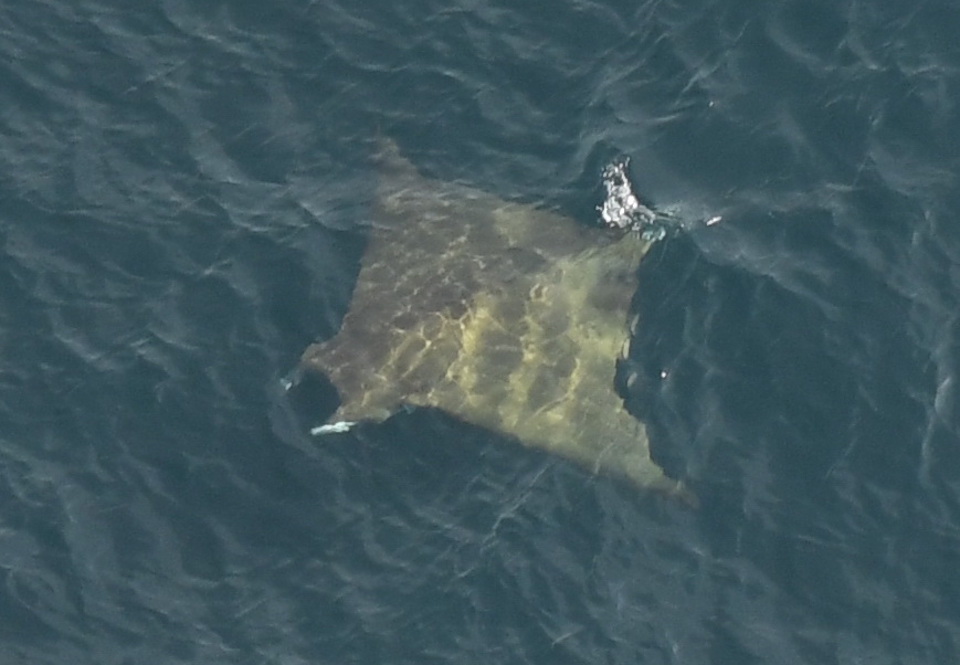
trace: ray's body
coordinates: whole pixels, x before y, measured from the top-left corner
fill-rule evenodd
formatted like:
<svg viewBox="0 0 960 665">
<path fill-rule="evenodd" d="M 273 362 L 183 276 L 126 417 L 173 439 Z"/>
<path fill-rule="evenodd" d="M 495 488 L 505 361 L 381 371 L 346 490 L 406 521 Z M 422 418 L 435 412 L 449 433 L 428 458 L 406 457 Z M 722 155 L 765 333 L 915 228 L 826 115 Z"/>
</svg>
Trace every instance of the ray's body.
<svg viewBox="0 0 960 665">
<path fill-rule="evenodd" d="M 424 178 L 390 143 L 380 153 L 381 175 L 371 234 L 348 313 L 336 337 L 308 348 L 301 364 L 327 374 L 339 392 L 342 404 L 330 421 L 382 421 L 404 405 L 439 408 L 467 422 L 490 429 L 580 463 L 590 469 L 623 477 L 642 487 L 675 493 L 692 502 L 692 495 L 651 460 L 645 426 L 627 412 L 613 385 L 617 359 L 629 343 L 627 319 L 638 266 L 651 244 L 638 233 L 587 227 L 565 217 L 531 206 L 509 202 L 466 186 Z"/>
</svg>

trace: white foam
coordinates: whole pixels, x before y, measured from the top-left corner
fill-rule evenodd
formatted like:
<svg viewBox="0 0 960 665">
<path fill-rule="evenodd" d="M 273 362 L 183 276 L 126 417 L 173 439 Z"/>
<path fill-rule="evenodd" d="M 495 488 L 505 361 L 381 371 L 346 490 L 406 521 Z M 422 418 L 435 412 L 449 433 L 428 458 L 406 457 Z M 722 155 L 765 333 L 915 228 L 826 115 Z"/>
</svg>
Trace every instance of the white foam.
<svg viewBox="0 0 960 665">
<path fill-rule="evenodd" d="M 310 431 L 312 435 L 317 436 L 334 433 L 345 433 L 354 427 L 358 423 L 354 421 L 338 421 L 340 422 L 326 424 L 321 426 L 313 427 Z"/>
</svg>

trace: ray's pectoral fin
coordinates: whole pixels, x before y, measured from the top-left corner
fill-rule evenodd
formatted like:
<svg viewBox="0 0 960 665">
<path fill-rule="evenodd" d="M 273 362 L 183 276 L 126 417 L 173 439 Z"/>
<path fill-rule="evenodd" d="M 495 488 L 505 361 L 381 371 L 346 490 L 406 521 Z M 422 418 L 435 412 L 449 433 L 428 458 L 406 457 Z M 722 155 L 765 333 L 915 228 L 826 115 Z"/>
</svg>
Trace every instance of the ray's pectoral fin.
<svg viewBox="0 0 960 665">
<path fill-rule="evenodd" d="M 343 337 L 342 333 L 325 343 L 311 345 L 304 354 L 301 363 L 301 367 L 326 375 L 336 388 L 340 401 L 340 406 L 322 425 L 312 428 L 311 434 L 322 435 L 347 432 L 361 422 L 383 422 L 397 410 L 396 396 L 386 389 L 385 382 L 367 365 L 349 361 L 343 357 L 359 353 L 353 345 L 341 344 Z"/>
<path fill-rule="evenodd" d="M 311 434 L 315 436 L 338 433 L 343 433 L 347 432 L 357 425 L 357 421 L 338 420 L 332 419 L 326 424 L 311 428 Z"/>
<path fill-rule="evenodd" d="M 358 424 L 363 423 L 379 423 L 387 420 L 400 409 L 383 406 L 377 406 L 353 403 L 348 403 L 340 406 L 327 420 L 325 425 L 321 426 L 320 431 L 314 433 L 339 433 L 348 431 Z"/>
<path fill-rule="evenodd" d="M 384 421 L 394 414 L 399 409 L 356 402 L 343 403 L 322 425 L 311 428 L 311 434 L 318 436 L 322 435 L 346 433 L 361 423 L 378 423 Z"/>
<path fill-rule="evenodd" d="M 642 490 L 648 490 L 666 497 L 677 500 L 688 507 L 694 509 L 700 509 L 700 500 L 698 496 L 687 484 L 682 481 L 673 479 L 665 475 L 661 476 L 643 484 L 634 483 Z"/>
</svg>

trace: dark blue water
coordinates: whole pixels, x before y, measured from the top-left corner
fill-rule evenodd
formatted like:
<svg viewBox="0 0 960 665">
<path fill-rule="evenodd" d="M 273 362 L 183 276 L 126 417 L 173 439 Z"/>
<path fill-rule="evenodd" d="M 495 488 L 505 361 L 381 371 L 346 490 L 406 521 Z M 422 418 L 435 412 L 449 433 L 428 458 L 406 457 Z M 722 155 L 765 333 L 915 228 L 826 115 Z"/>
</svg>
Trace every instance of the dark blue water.
<svg viewBox="0 0 960 665">
<path fill-rule="evenodd" d="M 0 11 L 0 352 L 0 663 L 551 663 L 953 663 L 960 645 L 960 483 L 955 386 L 958 372 L 960 11 L 953 2 L 526 2 L 165 2 L 138 5 L 85 0 L 6 4 Z M 684 212 L 691 230 L 659 245 L 645 261 L 634 306 L 641 319 L 627 368 L 641 375 L 627 396 L 629 408 L 649 422 L 657 459 L 696 488 L 703 504 L 697 512 L 635 491 L 435 413 L 418 410 L 325 442 L 309 437 L 303 423 L 329 415 L 338 402 L 326 385 L 287 395 L 280 384 L 308 343 L 335 335 L 356 278 L 375 175 L 369 157 L 377 135 L 391 135 L 423 172 L 594 221 L 602 165 L 625 152 L 644 195 Z M 694 222 L 722 214 L 715 227 Z"/>
</svg>

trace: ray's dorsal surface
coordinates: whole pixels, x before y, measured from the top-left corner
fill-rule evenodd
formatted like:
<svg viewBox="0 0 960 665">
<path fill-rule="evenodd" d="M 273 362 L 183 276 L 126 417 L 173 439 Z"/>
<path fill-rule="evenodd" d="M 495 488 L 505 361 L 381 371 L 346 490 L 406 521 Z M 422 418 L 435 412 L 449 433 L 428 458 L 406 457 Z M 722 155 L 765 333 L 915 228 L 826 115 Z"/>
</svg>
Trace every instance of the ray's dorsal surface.
<svg viewBox="0 0 960 665">
<path fill-rule="evenodd" d="M 637 267 L 651 244 L 638 233 L 588 227 L 553 212 L 503 200 L 467 186 L 424 178 L 391 141 L 383 143 L 379 157 L 380 177 L 371 231 L 349 310 L 336 337 L 308 348 L 302 357 L 302 368 L 324 372 L 337 388 L 342 403 L 326 431 L 340 431 L 334 424 L 384 420 L 403 406 L 431 407 L 579 463 L 593 471 L 606 473 L 695 502 L 693 495 L 652 461 L 645 426 L 627 412 L 614 386 L 616 360 L 628 345 L 628 311 L 635 288 Z"/>
</svg>

